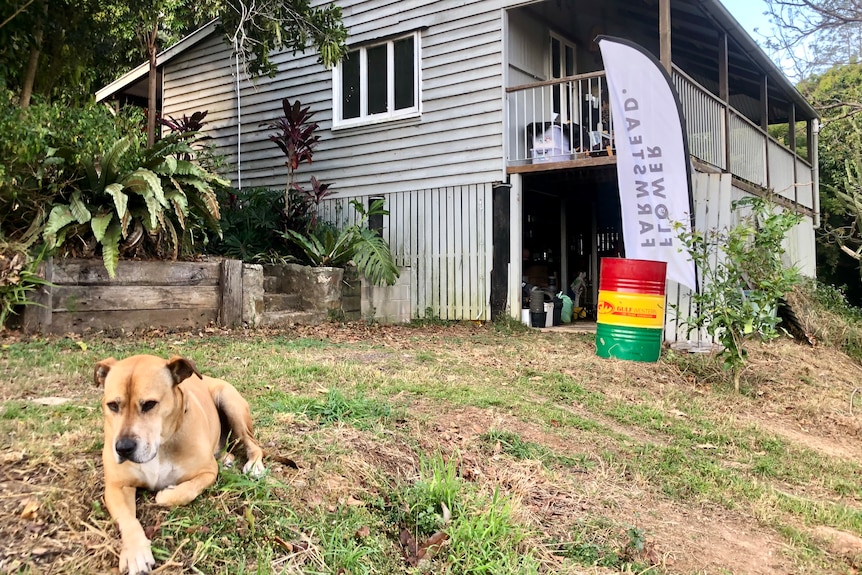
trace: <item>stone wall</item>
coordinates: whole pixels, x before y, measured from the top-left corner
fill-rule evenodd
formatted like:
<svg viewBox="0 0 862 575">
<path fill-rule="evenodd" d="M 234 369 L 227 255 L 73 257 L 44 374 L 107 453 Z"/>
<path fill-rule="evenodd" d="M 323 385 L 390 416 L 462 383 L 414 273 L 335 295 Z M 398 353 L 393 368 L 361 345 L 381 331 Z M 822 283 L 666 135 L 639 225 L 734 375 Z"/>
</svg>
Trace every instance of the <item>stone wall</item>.
<svg viewBox="0 0 862 575">
<path fill-rule="evenodd" d="M 394 286 L 375 286 L 369 282 L 363 282 L 361 290 L 361 313 L 363 318 L 376 320 L 382 323 L 406 323 L 412 320 L 411 284 L 410 280 L 412 270 L 408 268 L 401 268 L 399 277 Z"/>
</svg>

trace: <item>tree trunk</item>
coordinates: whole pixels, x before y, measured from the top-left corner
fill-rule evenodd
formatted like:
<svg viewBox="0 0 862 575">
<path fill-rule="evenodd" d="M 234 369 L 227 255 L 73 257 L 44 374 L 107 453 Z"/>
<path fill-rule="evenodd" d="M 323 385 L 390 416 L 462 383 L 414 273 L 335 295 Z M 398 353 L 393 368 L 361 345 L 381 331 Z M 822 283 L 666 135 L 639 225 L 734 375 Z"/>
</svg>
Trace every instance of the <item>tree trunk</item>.
<svg viewBox="0 0 862 575">
<path fill-rule="evenodd" d="M 19 99 L 19 105 L 23 110 L 29 107 L 38 68 L 38 64 L 43 42 L 43 25 L 41 21 L 34 33 L 33 44 L 31 45 L 30 52 L 23 80 L 21 93 Z"/>
<path fill-rule="evenodd" d="M 147 138 L 148 146 L 151 147 L 155 144 L 155 137 L 157 110 L 156 90 L 157 86 L 157 53 L 158 43 L 157 39 L 158 29 L 158 17 L 156 17 L 152 29 L 147 35 L 146 46 L 149 63 L 148 88 Z"/>
</svg>

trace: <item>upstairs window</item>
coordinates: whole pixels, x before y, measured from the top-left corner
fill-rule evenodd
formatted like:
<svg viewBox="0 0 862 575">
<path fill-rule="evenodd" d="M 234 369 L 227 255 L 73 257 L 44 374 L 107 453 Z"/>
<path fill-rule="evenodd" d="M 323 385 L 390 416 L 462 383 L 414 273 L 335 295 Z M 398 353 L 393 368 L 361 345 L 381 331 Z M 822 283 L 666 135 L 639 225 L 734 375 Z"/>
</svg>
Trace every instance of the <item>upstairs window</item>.
<svg viewBox="0 0 862 575">
<path fill-rule="evenodd" d="M 333 71 L 334 103 L 334 127 L 350 126 L 419 115 L 419 33 L 413 33 L 405 36 L 351 50 Z"/>
</svg>

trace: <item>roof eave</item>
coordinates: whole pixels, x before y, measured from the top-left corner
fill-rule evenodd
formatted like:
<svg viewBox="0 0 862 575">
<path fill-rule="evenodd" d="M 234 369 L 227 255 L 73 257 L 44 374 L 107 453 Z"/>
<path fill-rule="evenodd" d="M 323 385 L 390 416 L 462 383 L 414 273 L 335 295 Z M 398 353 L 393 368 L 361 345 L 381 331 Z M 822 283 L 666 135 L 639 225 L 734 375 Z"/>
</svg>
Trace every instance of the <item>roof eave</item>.
<svg viewBox="0 0 862 575">
<path fill-rule="evenodd" d="M 217 24 L 217 20 L 212 20 L 167 49 L 157 54 L 156 67 L 160 67 L 200 42 L 214 32 Z M 96 102 L 100 102 L 110 98 L 148 75 L 149 71 L 149 62 L 144 62 L 114 81 L 97 91 L 95 95 Z"/>
</svg>

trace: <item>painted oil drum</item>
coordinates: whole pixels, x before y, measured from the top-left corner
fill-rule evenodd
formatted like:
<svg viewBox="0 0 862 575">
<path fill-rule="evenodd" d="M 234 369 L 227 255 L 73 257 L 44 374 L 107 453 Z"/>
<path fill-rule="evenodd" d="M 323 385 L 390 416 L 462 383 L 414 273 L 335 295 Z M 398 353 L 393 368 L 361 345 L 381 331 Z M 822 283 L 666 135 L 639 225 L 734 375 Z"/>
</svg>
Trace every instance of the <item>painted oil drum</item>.
<svg viewBox="0 0 862 575">
<path fill-rule="evenodd" d="M 636 361 L 654 362 L 659 359 L 662 348 L 665 305 L 666 262 L 620 258 L 603 258 L 601 262 L 597 316 L 596 347 L 598 356 Z"/>
</svg>

